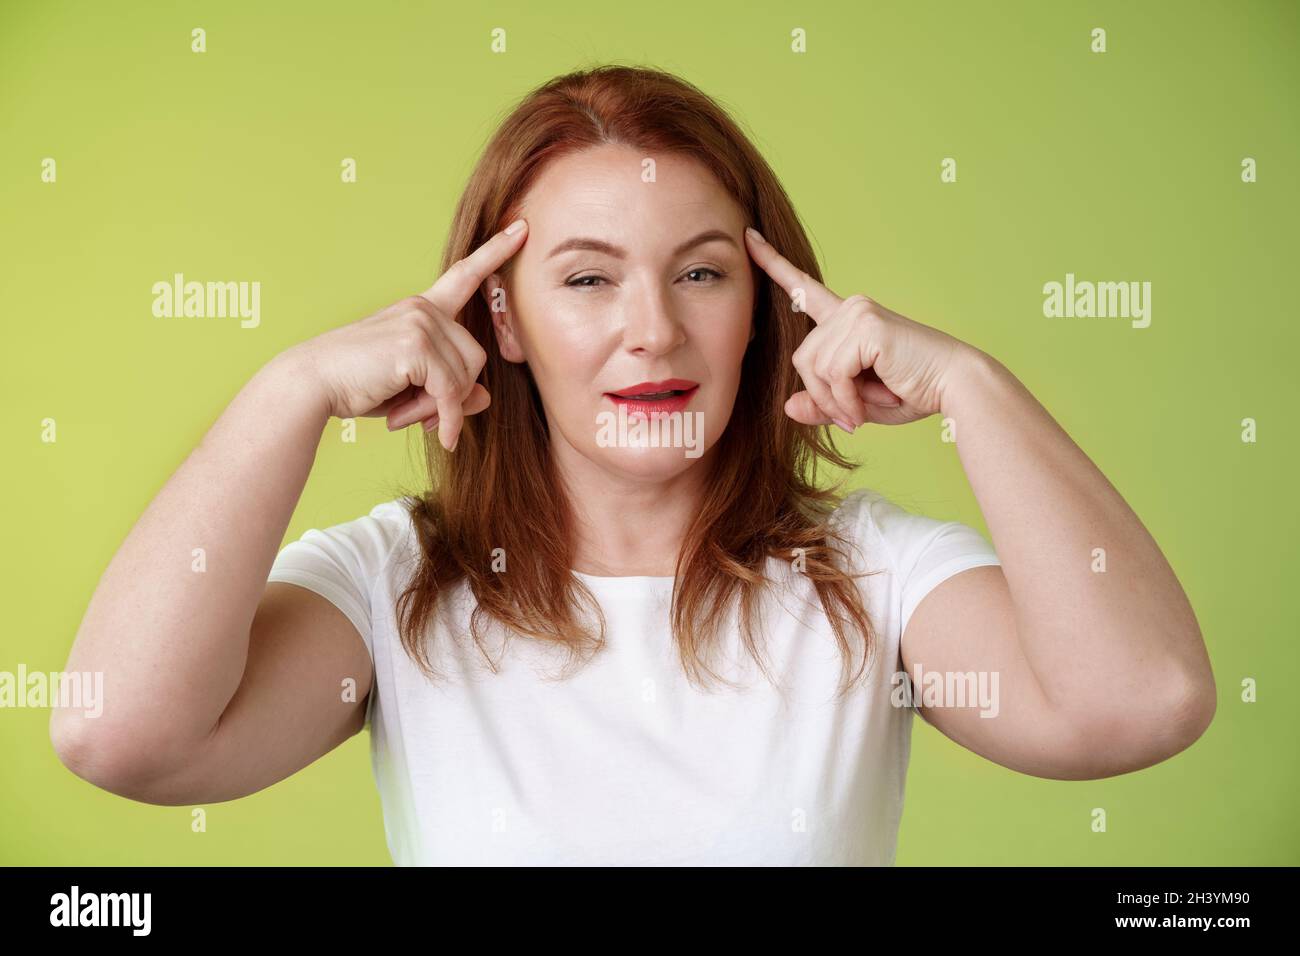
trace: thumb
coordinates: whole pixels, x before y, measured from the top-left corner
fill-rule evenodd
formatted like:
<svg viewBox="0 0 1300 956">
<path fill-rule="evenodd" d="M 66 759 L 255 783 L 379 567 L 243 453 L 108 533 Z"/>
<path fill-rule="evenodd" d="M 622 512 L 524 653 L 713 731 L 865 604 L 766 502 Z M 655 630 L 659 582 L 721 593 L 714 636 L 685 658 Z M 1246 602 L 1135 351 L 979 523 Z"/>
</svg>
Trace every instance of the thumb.
<svg viewBox="0 0 1300 956">
<path fill-rule="evenodd" d="M 490 394 L 482 384 L 476 383 L 470 394 L 463 404 L 463 410 L 466 415 L 476 414 L 488 408 L 491 402 Z"/>
<path fill-rule="evenodd" d="M 832 419 L 819 408 L 808 391 L 800 391 L 791 396 L 784 405 L 785 414 L 795 421 L 808 425 L 822 425 L 831 423 Z"/>
<path fill-rule="evenodd" d="M 855 383 L 858 392 L 864 402 L 870 405 L 878 405 L 892 407 L 902 405 L 900 397 L 878 380 L 859 380 Z"/>
<path fill-rule="evenodd" d="M 463 417 L 481 412 L 489 406 L 491 401 L 490 395 L 482 385 L 476 383 L 470 393 L 459 409 Z M 439 416 L 436 411 L 422 422 L 422 426 L 426 432 L 431 432 L 440 426 Z M 463 423 L 457 430 L 453 438 L 453 449 L 458 442 Z"/>
<path fill-rule="evenodd" d="M 857 390 L 867 407 L 868 421 L 872 423 L 893 423 L 895 418 L 894 410 L 902 405 L 900 398 L 881 382 L 860 380 L 855 383 Z M 801 391 L 791 396 L 785 404 L 785 412 L 792 420 L 809 425 L 824 425 L 833 423 L 833 419 L 818 406 L 809 392 Z"/>
<path fill-rule="evenodd" d="M 390 431 L 406 427 L 418 421 L 436 424 L 438 420 L 436 401 L 426 392 L 420 391 L 413 398 L 392 407 L 388 413 L 388 427 Z M 463 415 L 475 414 L 484 410 L 490 405 L 490 396 L 485 387 L 476 382 L 460 406 Z"/>
</svg>

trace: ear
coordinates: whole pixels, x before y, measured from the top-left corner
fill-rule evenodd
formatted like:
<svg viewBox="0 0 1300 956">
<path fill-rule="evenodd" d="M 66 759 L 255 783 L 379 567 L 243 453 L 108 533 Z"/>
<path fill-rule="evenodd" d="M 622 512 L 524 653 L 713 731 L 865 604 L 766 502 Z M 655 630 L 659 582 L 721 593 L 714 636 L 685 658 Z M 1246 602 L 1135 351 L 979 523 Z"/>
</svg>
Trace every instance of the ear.
<svg viewBox="0 0 1300 956">
<path fill-rule="evenodd" d="M 521 363 L 526 360 L 515 330 L 515 322 L 513 313 L 510 307 L 507 289 L 502 277 L 497 273 L 492 273 L 479 289 L 487 304 L 499 350 L 503 358 L 510 362 Z"/>
</svg>

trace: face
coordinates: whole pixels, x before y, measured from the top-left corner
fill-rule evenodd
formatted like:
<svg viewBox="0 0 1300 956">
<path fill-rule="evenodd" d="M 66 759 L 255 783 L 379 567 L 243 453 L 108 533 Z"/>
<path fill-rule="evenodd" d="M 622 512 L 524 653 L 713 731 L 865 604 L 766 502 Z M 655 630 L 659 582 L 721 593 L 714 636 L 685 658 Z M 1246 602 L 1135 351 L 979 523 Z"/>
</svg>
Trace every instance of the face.
<svg viewBox="0 0 1300 956">
<path fill-rule="evenodd" d="M 529 237 L 510 265 L 508 279 L 492 276 L 486 287 L 506 289 L 492 313 L 499 347 L 506 360 L 527 363 L 539 390 L 549 425 L 553 449 L 563 465 L 581 459 L 628 478 L 663 481 L 697 464 L 723 433 L 735 403 L 744 353 L 752 336 L 754 277 L 743 240 L 744 214 L 704 165 L 676 155 L 646 155 L 624 146 L 603 145 L 551 161 L 526 195 L 519 214 L 529 221 Z M 652 182 L 647 179 L 645 159 L 654 159 Z"/>
</svg>

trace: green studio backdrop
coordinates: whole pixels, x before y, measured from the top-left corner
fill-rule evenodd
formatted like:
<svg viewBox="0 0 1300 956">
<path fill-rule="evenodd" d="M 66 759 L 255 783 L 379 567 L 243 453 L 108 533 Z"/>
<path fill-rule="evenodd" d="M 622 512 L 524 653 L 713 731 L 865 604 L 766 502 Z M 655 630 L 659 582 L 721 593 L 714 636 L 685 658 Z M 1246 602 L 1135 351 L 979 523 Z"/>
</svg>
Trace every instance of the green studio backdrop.
<svg viewBox="0 0 1300 956">
<path fill-rule="evenodd" d="M 480 148 L 505 111 L 530 88 L 559 72 L 608 61 L 662 66 L 692 80 L 734 112 L 778 172 L 811 233 L 830 285 L 844 296 L 858 291 L 994 354 L 1019 376 L 1125 495 L 1164 549 L 1194 604 L 1213 658 L 1220 700 L 1214 725 L 1191 749 L 1145 772 L 1071 783 L 1023 776 L 971 754 L 916 720 L 898 864 L 1300 864 L 1296 587 L 1297 325 L 1293 287 L 1300 198 L 1300 19 L 1295 2 L 1157 2 L 527 3 L 25 3 L 0 7 L 0 290 L 4 319 L 0 380 L 4 467 L 0 670 L 60 670 L 99 574 L 148 502 L 249 376 L 282 348 L 430 285 L 458 194 Z M 243 800 L 206 806 L 206 829 L 195 832 L 192 808 L 141 805 L 95 789 L 61 767 L 47 741 L 48 709 L 0 709 L 0 864 L 389 864 L 364 733 L 285 782 Z M 286 538 L 364 514 L 398 483 L 419 481 L 417 433 L 389 435 L 381 420 L 360 420 L 352 443 L 333 420 Z M 849 445 L 862 464 L 852 484 L 876 487 L 908 508 L 986 528 L 938 417 L 901 428 L 864 427 Z M 179 273 L 188 280 L 260 282 L 259 320 L 154 317 L 152 286 Z M 1151 282 L 1149 320 L 1045 316 L 1044 284 L 1077 280 Z M 212 496 L 239 497 L 240 487 L 212 487 Z"/>
</svg>

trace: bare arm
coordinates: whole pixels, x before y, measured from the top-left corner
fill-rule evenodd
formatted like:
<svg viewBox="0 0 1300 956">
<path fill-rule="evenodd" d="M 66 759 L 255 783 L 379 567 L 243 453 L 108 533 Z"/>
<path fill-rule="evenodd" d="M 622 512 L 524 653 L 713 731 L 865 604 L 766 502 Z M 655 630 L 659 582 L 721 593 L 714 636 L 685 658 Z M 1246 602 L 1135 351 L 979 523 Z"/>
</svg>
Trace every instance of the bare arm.
<svg viewBox="0 0 1300 956">
<path fill-rule="evenodd" d="M 487 354 L 455 317 L 488 276 L 522 246 L 527 229 L 498 234 L 449 269 L 431 288 L 359 321 L 332 330 L 279 355 L 252 377 L 148 507 L 113 558 L 92 597 L 68 660 L 67 671 L 103 673 L 102 715 L 56 708 L 51 716 L 50 736 L 61 759 L 72 771 L 103 788 L 146 802 L 174 804 L 230 799 L 274 784 L 360 730 L 373 677 L 368 650 L 347 617 L 322 597 L 288 584 L 267 584 L 268 574 L 311 469 L 322 432 L 330 417 L 387 416 L 390 428 L 436 424 L 443 447 L 454 448 L 464 416 L 484 410 L 490 397 L 477 380 Z M 343 696 L 343 679 L 356 680 L 355 699 Z"/>
<path fill-rule="evenodd" d="M 974 707 L 922 710 L 925 718 L 953 739 L 997 762 L 1043 776 L 1074 779 L 1103 777 L 1148 767 L 1186 748 L 1204 732 L 1216 709 L 1214 678 L 1199 627 L 1187 597 L 1159 547 L 1117 490 L 1025 387 L 999 361 L 973 350 L 948 383 L 941 412 L 955 421 L 957 449 L 1003 566 L 959 573 L 926 596 L 913 615 L 903 639 L 905 667 L 937 671 L 999 671 L 1002 701 L 999 716 L 984 719 Z"/>
<path fill-rule="evenodd" d="M 180 767 L 198 767 L 249 666 L 250 640 L 270 569 L 307 478 L 329 413 L 325 397 L 306 383 L 308 369 L 292 349 L 266 364 L 241 390 L 199 444 L 151 502 L 108 565 L 89 604 L 68 661 L 67 671 L 103 672 L 104 713 L 92 718 L 70 709 L 53 710 L 50 733 L 61 758 L 78 773 L 110 789 L 145 798 L 157 782 Z M 301 654 L 281 688 L 294 693 L 325 684 L 323 671 L 343 667 L 358 679 L 358 694 L 363 700 L 371 682 L 368 653 L 350 623 L 338 612 L 351 642 L 334 641 L 333 655 Z M 278 626 L 284 636 L 291 633 L 293 599 L 282 596 L 259 617 L 262 631 Z M 313 732 L 323 736 L 303 744 L 316 751 L 347 722 L 348 714 L 340 713 Z M 302 611 L 319 623 L 324 612 L 317 608 Z M 262 656 L 276 653 L 267 641 Z"/>
<path fill-rule="evenodd" d="M 1186 748 L 1202 734 L 1215 713 L 1215 686 L 1208 655 L 1191 605 L 1159 547 L 1115 488 L 1026 388 L 992 356 L 857 294 L 844 299 L 801 271 L 751 229 L 745 233 L 751 257 L 816 323 L 791 358 L 805 387 L 786 402 L 786 414 L 808 425 L 836 423 L 849 432 L 866 422 L 897 425 L 940 414 L 953 420 L 958 452 L 1003 566 L 971 569 L 949 578 L 920 601 L 902 637 L 902 658 L 909 675 L 930 673 L 946 680 L 968 674 L 999 678 L 997 716 L 979 705 L 922 707 L 922 715 L 952 739 L 975 752 L 1025 773 L 1067 779 L 1103 777 L 1146 767 Z"/>
</svg>

